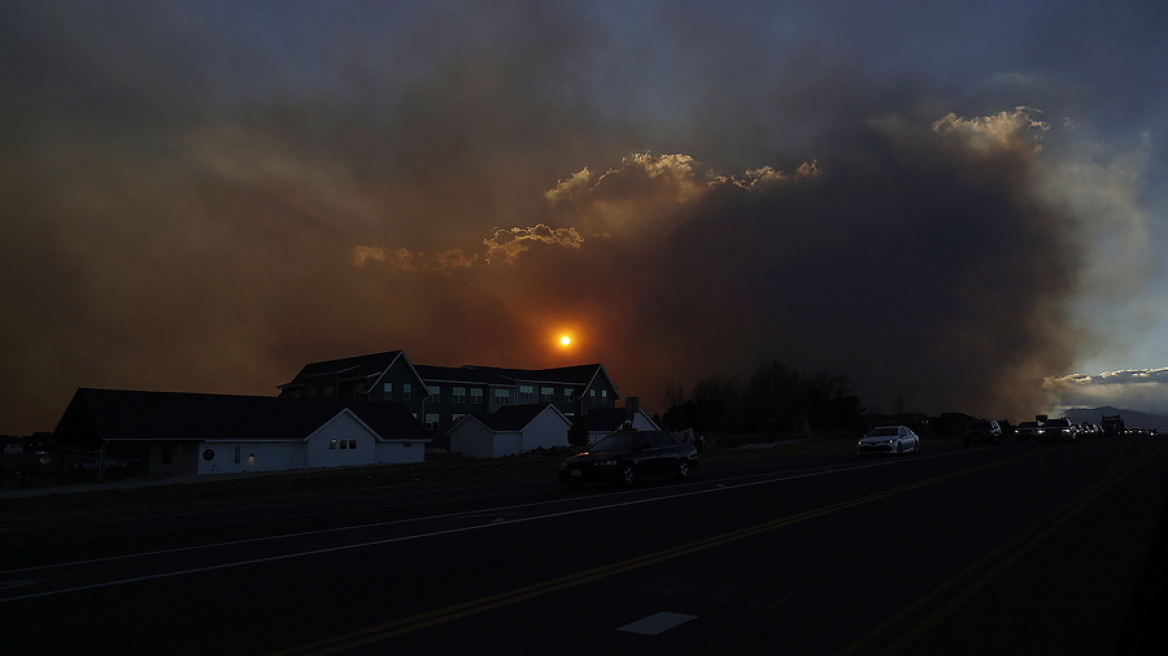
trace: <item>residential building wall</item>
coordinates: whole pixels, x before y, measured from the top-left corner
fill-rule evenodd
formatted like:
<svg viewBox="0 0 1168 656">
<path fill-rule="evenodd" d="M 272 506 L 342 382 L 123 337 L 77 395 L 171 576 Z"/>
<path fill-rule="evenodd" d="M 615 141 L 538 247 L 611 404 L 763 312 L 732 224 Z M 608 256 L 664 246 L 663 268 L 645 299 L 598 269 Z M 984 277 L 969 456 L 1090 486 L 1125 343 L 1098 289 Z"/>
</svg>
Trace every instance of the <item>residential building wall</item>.
<svg viewBox="0 0 1168 656">
<path fill-rule="evenodd" d="M 255 471 L 274 471 L 304 468 L 304 448 L 302 442 L 279 442 L 218 441 L 202 443 L 199 448 L 198 474 L 257 472 Z"/>
<path fill-rule="evenodd" d="M 568 445 L 567 433 L 570 426 L 569 422 L 553 409 L 547 408 L 520 430 L 493 430 L 476 418 L 470 418 L 459 423 L 450 432 L 451 451 L 478 458 L 491 458 L 517 454 L 540 448 L 550 448 Z"/>
<path fill-rule="evenodd" d="M 408 463 L 424 461 L 426 445 L 425 439 L 415 441 L 399 441 L 376 443 L 375 448 L 377 463 Z"/>
<path fill-rule="evenodd" d="M 427 395 L 424 382 L 417 377 L 405 358 L 400 356 L 386 371 L 383 375 L 370 383 L 370 388 L 365 391 L 369 400 L 380 401 L 395 401 L 403 403 L 418 417 L 422 416 L 424 401 Z"/>
<path fill-rule="evenodd" d="M 492 457 L 501 457 L 518 454 L 523 452 L 523 434 L 519 432 L 502 432 L 494 434 L 493 445 L 493 453 Z"/>
<path fill-rule="evenodd" d="M 198 461 L 201 451 L 199 443 L 189 441 L 157 442 L 149 447 L 148 473 L 153 474 L 167 474 L 182 475 L 199 473 Z"/>
<path fill-rule="evenodd" d="M 492 397 L 491 387 L 487 385 L 463 382 L 427 381 L 429 396 L 424 403 L 425 412 L 420 417 L 428 430 L 448 431 L 460 418 L 466 415 L 488 411 L 491 406 L 489 401 Z"/>
<path fill-rule="evenodd" d="M 568 436 L 569 422 L 552 410 L 546 410 L 529 423 L 522 431 L 522 442 L 519 453 L 540 448 L 550 448 L 569 445 Z"/>
<path fill-rule="evenodd" d="M 509 385 L 483 384 L 441 381 L 427 381 L 430 397 L 424 402 L 424 413 L 418 415 L 430 430 L 448 431 L 465 415 L 482 412 L 494 412 L 504 406 L 550 402 L 567 417 L 572 417 L 582 409 L 586 412 L 594 408 L 615 408 L 617 395 L 615 389 L 607 380 L 603 378 L 578 394 L 577 387 L 560 382 L 551 383 L 534 381 Z M 483 403 L 473 403 L 472 390 L 481 390 Z M 460 403 L 455 393 L 456 389 L 465 390 Z"/>
<path fill-rule="evenodd" d="M 305 466 L 309 468 L 373 464 L 377 462 L 376 446 L 376 437 L 360 422 L 346 411 L 336 416 L 307 438 L 304 449 L 306 453 Z"/>
<path fill-rule="evenodd" d="M 495 433 L 482 423 L 474 419 L 468 419 L 457 425 L 450 433 L 450 448 L 452 452 L 461 453 L 467 457 L 482 458 L 488 458 L 495 457 Z"/>
</svg>

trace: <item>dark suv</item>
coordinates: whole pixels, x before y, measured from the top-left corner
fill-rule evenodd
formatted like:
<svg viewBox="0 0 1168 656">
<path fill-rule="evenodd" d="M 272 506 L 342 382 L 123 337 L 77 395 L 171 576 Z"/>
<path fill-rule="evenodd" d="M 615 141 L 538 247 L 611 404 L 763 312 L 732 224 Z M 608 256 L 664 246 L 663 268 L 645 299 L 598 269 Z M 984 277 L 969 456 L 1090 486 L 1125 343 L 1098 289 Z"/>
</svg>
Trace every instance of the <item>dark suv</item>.
<svg viewBox="0 0 1168 656">
<path fill-rule="evenodd" d="M 1049 420 L 1043 424 L 1044 434 L 1040 440 L 1045 443 L 1050 441 L 1077 442 L 1079 431 L 1077 426 L 1072 423 L 1068 418 L 1057 418 Z"/>
<path fill-rule="evenodd" d="M 970 447 L 976 444 L 983 443 L 991 445 L 999 445 L 1002 441 L 1002 430 L 997 421 L 991 420 L 980 420 L 969 423 L 965 429 L 964 441 L 965 447 Z"/>
</svg>

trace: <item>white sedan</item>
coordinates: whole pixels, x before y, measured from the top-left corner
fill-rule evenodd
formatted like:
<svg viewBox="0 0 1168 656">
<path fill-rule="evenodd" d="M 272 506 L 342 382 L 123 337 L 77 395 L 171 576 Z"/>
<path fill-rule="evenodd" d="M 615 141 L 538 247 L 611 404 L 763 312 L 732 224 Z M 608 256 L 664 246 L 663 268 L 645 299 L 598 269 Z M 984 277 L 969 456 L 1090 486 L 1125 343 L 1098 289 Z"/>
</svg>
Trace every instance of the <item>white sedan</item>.
<svg viewBox="0 0 1168 656">
<path fill-rule="evenodd" d="M 876 428 L 871 431 L 860 440 L 858 446 L 858 453 L 862 455 L 877 453 L 889 454 L 918 453 L 920 449 L 920 438 L 910 429 L 904 426 L 886 426 Z"/>
</svg>

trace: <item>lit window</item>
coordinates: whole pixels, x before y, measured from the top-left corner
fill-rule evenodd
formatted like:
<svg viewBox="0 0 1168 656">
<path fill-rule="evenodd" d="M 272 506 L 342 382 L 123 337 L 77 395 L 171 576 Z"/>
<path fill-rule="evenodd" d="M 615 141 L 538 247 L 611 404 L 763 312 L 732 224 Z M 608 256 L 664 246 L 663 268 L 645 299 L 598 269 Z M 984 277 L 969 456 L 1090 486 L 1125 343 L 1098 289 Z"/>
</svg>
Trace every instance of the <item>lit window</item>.
<svg viewBox="0 0 1168 656">
<path fill-rule="evenodd" d="M 597 397 L 596 396 L 596 390 L 594 389 L 590 389 L 589 392 L 589 396 L 593 398 Z"/>
<path fill-rule="evenodd" d="M 534 386 L 528 385 L 519 385 L 519 400 L 521 403 L 534 401 Z"/>
<path fill-rule="evenodd" d="M 602 390 L 601 392 L 601 396 L 603 399 L 607 399 L 608 398 L 608 394 L 607 390 Z"/>
</svg>

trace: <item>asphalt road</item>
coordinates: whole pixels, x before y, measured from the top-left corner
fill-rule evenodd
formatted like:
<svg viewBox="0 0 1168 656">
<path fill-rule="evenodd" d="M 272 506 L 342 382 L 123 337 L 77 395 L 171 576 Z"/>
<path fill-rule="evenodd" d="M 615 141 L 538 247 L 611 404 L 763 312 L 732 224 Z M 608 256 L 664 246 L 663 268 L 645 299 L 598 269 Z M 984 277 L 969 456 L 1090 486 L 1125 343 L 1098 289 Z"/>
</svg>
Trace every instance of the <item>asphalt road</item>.
<svg viewBox="0 0 1168 656">
<path fill-rule="evenodd" d="M 0 530 L 0 648 L 6 654 L 301 654 L 601 653 L 748 654 L 1075 654 L 1160 653 L 1145 632 L 1162 593 L 1161 561 L 1168 535 L 1156 532 L 1168 490 L 1168 438 L 1134 437 L 1089 440 L 1070 446 L 1015 444 L 966 450 L 938 447 L 907 457 L 813 456 L 700 468 L 689 483 L 648 482 L 629 490 L 596 487 L 573 493 L 554 481 L 409 491 L 312 501 L 239 505 L 155 516 Z"/>
</svg>

